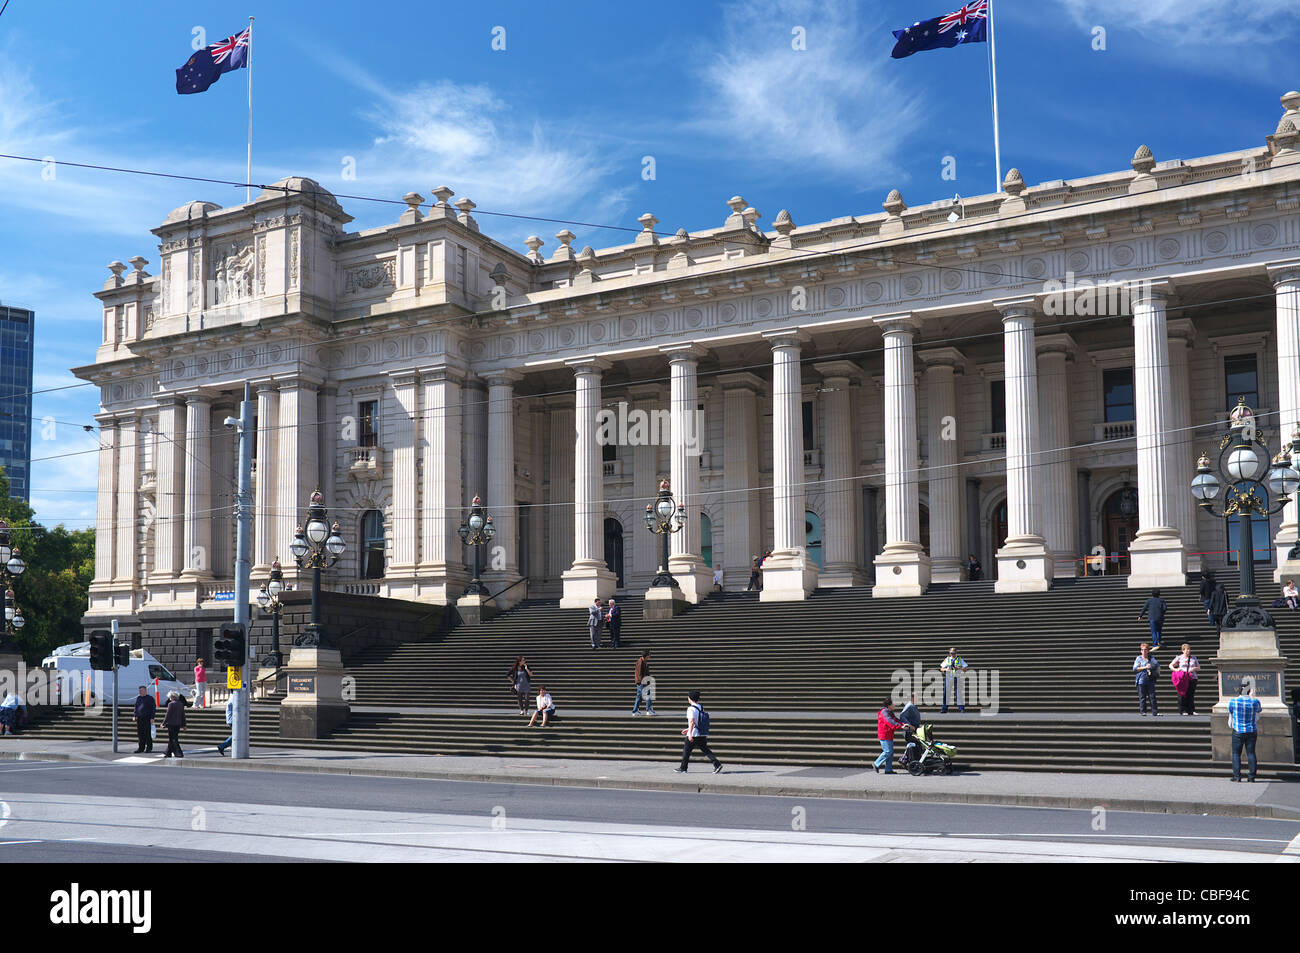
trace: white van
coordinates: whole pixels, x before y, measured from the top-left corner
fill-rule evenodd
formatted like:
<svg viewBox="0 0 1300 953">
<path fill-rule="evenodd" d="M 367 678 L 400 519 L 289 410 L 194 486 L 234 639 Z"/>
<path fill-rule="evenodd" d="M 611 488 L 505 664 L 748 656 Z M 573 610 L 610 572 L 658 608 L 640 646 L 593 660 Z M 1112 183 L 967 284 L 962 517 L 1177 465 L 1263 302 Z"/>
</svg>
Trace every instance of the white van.
<svg viewBox="0 0 1300 953">
<path fill-rule="evenodd" d="M 113 672 L 91 670 L 89 641 L 58 647 L 42 661 L 42 668 L 58 673 L 59 693 L 63 700 L 79 704 L 92 704 L 102 698 L 106 705 L 111 697 Z M 119 705 L 133 705 L 140 685 L 145 685 L 149 694 L 154 695 L 156 678 L 158 695 L 164 705 L 168 691 L 179 691 L 183 696 L 192 697 L 193 689 L 180 681 L 148 652 L 137 648 L 131 652 L 129 665 L 118 669 L 118 689 L 117 698 Z M 87 676 L 89 676 L 89 698 L 82 697 L 87 690 Z"/>
</svg>

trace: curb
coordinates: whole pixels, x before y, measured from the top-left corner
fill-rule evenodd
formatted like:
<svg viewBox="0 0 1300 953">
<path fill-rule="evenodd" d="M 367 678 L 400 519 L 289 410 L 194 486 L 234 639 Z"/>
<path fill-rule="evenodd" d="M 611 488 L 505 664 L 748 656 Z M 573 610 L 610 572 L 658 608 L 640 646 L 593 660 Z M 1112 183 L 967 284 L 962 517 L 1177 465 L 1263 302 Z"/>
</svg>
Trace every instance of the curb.
<svg viewBox="0 0 1300 953">
<path fill-rule="evenodd" d="M 728 785 L 724 782 L 697 782 L 665 780 L 625 780 L 613 778 L 579 778 L 556 775 L 497 773 L 478 771 L 444 771 L 373 767 L 359 768 L 330 765 L 287 764 L 262 761 L 199 761 L 183 759 L 166 764 L 171 769 L 260 770 L 298 773 L 478 783 L 519 784 L 705 794 L 819 798 L 888 802 L 942 803 L 1079 810 L 1093 810 L 1099 806 L 1111 811 L 1163 814 L 1197 814 L 1251 819 L 1300 820 L 1300 810 L 1273 805 L 1231 804 L 1201 801 L 1176 801 L 1127 798 L 1096 799 L 1076 796 L 958 792 L 831 790 L 787 784 L 769 784 L 753 786 Z M 113 762 L 87 755 L 52 752 L 0 753 L 0 761 L 23 761 L 44 760 L 89 762 L 109 765 Z"/>
</svg>

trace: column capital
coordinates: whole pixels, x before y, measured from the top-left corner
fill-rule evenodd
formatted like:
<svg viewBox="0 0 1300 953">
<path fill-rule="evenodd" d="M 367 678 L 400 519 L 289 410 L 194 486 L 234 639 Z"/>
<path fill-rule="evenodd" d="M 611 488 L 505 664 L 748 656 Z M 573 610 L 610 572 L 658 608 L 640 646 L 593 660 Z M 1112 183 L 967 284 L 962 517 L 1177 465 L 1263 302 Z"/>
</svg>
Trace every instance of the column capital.
<svg viewBox="0 0 1300 953">
<path fill-rule="evenodd" d="M 1128 283 L 1127 287 L 1131 301 L 1134 306 L 1140 303 L 1161 304 L 1167 305 L 1168 300 L 1174 295 L 1174 288 L 1172 282 L 1167 279 L 1142 279 Z"/>
<path fill-rule="evenodd" d="M 416 370 L 412 369 L 405 369 L 403 370 L 387 372 L 387 376 L 395 388 L 399 386 L 414 386 L 420 377 Z"/>
<path fill-rule="evenodd" d="M 860 366 L 851 360 L 835 360 L 813 364 L 813 368 L 826 380 L 841 379 L 847 381 L 855 381 L 860 382 L 866 375 Z"/>
<path fill-rule="evenodd" d="M 507 369 L 490 372 L 485 376 L 489 387 L 500 387 L 507 386 L 512 387 L 524 378 L 523 373 L 515 370 Z"/>
<path fill-rule="evenodd" d="M 264 391 L 271 392 L 279 391 L 279 383 L 273 376 L 266 377 L 250 379 L 249 382 L 251 388 L 255 395 Z"/>
<path fill-rule="evenodd" d="M 715 378 L 719 385 L 726 391 L 746 389 L 758 392 L 763 390 L 768 384 L 763 379 L 750 372 L 735 372 L 720 375 Z"/>
<path fill-rule="evenodd" d="M 1077 348 L 1077 343 L 1068 333 L 1060 333 L 1036 337 L 1036 351 L 1039 356 L 1057 353 L 1064 354 L 1067 358 L 1072 357 Z"/>
<path fill-rule="evenodd" d="M 184 398 L 178 392 L 162 392 L 153 396 L 159 408 L 181 406 L 185 403 Z"/>
<path fill-rule="evenodd" d="M 1276 288 L 1289 284 L 1292 288 L 1300 287 L 1300 258 L 1267 263 L 1265 267 L 1267 275 Z"/>
<path fill-rule="evenodd" d="M 809 332 L 802 328 L 793 327 L 762 332 L 761 335 L 763 339 L 768 341 L 773 349 L 784 347 L 799 347 L 810 339 Z"/>
<path fill-rule="evenodd" d="M 917 357 L 923 364 L 928 371 L 934 368 L 951 367 L 954 371 L 965 366 L 965 355 L 959 350 L 952 347 L 924 349 L 917 352 Z"/>
<path fill-rule="evenodd" d="M 921 319 L 912 312 L 897 312 L 874 317 L 872 320 L 875 325 L 879 326 L 885 335 L 903 333 L 913 335 L 919 332 L 922 324 Z"/>
<path fill-rule="evenodd" d="M 298 374 L 278 381 L 278 387 L 279 391 L 292 390 L 301 390 L 305 389 L 318 390 L 324 383 L 323 379 L 318 378 L 307 375 Z"/>
<path fill-rule="evenodd" d="M 614 366 L 610 360 L 594 355 L 570 359 L 564 362 L 565 366 L 571 368 L 576 376 L 598 375 Z"/>
<path fill-rule="evenodd" d="M 189 389 L 174 392 L 177 397 L 184 400 L 187 405 L 194 404 L 212 404 L 215 398 L 210 394 L 201 389 Z"/>
<path fill-rule="evenodd" d="M 632 401 L 654 401 L 660 399 L 662 387 L 657 383 L 642 383 L 627 387 L 627 393 Z"/>
<path fill-rule="evenodd" d="M 992 302 L 994 308 L 1000 312 L 1004 322 L 1009 319 L 1026 318 L 1033 319 L 1039 314 L 1039 308 L 1037 298 L 1033 296 L 1015 298 L 997 299 Z"/>
<path fill-rule="evenodd" d="M 415 369 L 423 383 L 442 381 L 459 383 L 465 378 L 465 371 L 458 366 L 446 363 L 423 366 Z"/>
<path fill-rule="evenodd" d="M 686 343 L 661 346 L 658 351 L 670 358 L 670 362 L 688 361 L 695 364 L 699 358 L 709 355 L 709 349 L 697 343 Z"/>
<path fill-rule="evenodd" d="M 1196 330 L 1191 320 L 1186 318 L 1178 318 L 1167 321 L 1167 330 L 1170 340 L 1179 339 L 1186 347 L 1190 347 L 1196 342 Z"/>
</svg>

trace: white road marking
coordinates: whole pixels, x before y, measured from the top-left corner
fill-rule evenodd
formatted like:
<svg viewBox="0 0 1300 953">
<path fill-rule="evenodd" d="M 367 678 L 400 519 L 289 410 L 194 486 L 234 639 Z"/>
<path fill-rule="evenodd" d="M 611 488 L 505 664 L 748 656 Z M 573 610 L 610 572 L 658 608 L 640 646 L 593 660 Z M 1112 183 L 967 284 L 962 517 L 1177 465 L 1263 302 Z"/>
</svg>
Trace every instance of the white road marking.
<svg viewBox="0 0 1300 953">
<path fill-rule="evenodd" d="M 11 809 L 7 802 L 3 801 L 0 801 L 0 828 L 6 825 L 11 815 Z"/>
</svg>

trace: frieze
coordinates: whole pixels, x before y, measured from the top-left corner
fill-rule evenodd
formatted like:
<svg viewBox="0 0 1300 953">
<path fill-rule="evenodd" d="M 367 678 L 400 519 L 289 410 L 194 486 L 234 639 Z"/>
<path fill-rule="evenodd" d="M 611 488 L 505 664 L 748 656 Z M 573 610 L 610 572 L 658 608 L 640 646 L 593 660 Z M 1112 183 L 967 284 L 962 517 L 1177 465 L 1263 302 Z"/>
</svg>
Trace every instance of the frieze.
<svg viewBox="0 0 1300 953">
<path fill-rule="evenodd" d="M 358 294 L 381 288 L 395 288 L 395 258 L 390 257 L 368 264 L 351 268 L 346 271 L 344 293 L 351 294 Z"/>
</svg>

